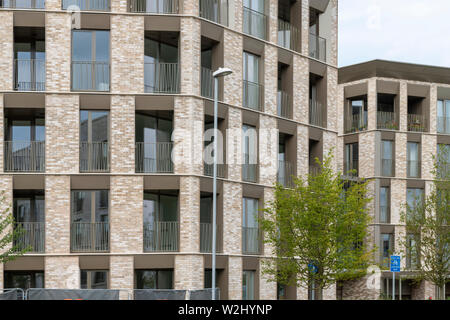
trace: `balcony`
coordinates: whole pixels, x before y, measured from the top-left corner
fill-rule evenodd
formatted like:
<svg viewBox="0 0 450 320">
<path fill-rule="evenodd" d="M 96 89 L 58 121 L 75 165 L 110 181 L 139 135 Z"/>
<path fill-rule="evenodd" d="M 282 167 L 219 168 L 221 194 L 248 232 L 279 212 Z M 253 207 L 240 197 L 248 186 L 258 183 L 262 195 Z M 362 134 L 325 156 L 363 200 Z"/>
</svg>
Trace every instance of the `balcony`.
<svg viewBox="0 0 450 320">
<path fill-rule="evenodd" d="M 381 175 L 383 176 L 390 177 L 394 176 L 394 169 L 395 165 L 394 160 L 390 159 L 382 159 L 381 170 Z"/>
<path fill-rule="evenodd" d="M 278 183 L 287 188 L 292 188 L 295 186 L 294 181 L 294 167 L 292 163 L 287 161 L 279 161 L 278 168 L 277 179 Z"/>
<path fill-rule="evenodd" d="M 289 22 L 279 19 L 278 22 L 278 45 L 291 50 L 298 51 L 300 46 L 299 44 L 300 36 L 300 31 L 294 26 L 289 23 Z"/>
<path fill-rule="evenodd" d="M 173 144 L 172 142 L 163 142 L 151 143 L 137 142 L 136 145 L 135 155 L 136 157 L 136 173 L 173 173 L 173 164 L 171 156 L 172 156 Z"/>
<path fill-rule="evenodd" d="M 33 59 L 14 59 L 14 90 L 21 91 L 45 91 L 45 60 Z"/>
<path fill-rule="evenodd" d="M 437 129 L 438 133 L 449 134 L 450 134 L 450 117 L 438 117 L 437 120 Z"/>
<path fill-rule="evenodd" d="M 277 96 L 277 115 L 281 117 L 290 119 L 292 114 L 291 109 L 291 96 L 287 93 L 281 90 L 279 90 Z"/>
<path fill-rule="evenodd" d="M 145 63 L 144 70 L 145 75 L 144 78 L 145 93 L 159 93 L 174 94 L 179 93 L 179 87 L 180 83 L 179 74 L 179 67 L 178 63 Z"/>
<path fill-rule="evenodd" d="M 155 222 L 152 224 L 144 224 L 144 231 L 143 235 L 144 239 L 144 252 L 162 252 L 160 251 L 171 252 L 178 251 L 178 222 L 174 221 L 170 221 L 166 222 Z"/>
<path fill-rule="evenodd" d="M 316 126 L 320 127 L 324 127 L 323 114 L 323 108 L 321 103 L 315 100 L 310 100 L 309 116 L 310 124 Z"/>
<path fill-rule="evenodd" d="M 367 116 L 367 112 L 366 111 L 362 114 L 353 114 L 345 118 L 345 133 L 349 133 L 363 131 L 367 130 L 367 120 L 368 120 Z"/>
<path fill-rule="evenodd" d="M 258 179 L 258 164 L 250 164 L 249 161 L 249 156 L 248 154 L 244 154 L 244 158 L 245 160 L 243 165 L 242 163 L 242 177 L 243 181 L 251 182 L 256 183 Z"/>
<path fill-rule="evenodd" d="M 210 164 L 204 163 L 204 175 L 207 176 L 213 176 L 213 164 Z M 222 178 L 226 177 L 225 176 L 225 164 L 217 164 L 217 177 Z"/>
<path fill-rule="evenodd" d="M 267 19 L 266 15 L 257 11 L 244 7 L 243 10 L 243 32 L 246 34 L 262 39 L 266 39 L 266 31 Z"/>
<path fill-rule="evenodd" d="M 74 6 L 78 7 L 82 11 L 110 11 L 110 1 L 108 0 L 62 0 L 62 9 L 65 10 L 70 6 Z"/>
<path fill-rule="evenodd" d="M 87 61 L 72 61 L 72 90 L 79 91 L 110 91 L 110 66 L 109 62 Z"/>
<path fill-rule="evenodd" d="M 357 160 L 353 160 L 353 161 L 344 163 L 344 176 L 352 178 L 358 177 L 359 163 L 359 161 Z"/>
<path fill-rule="evenodd" d="M 410 178 L 420 178 L 421 174 L 421 162 L 416 160 L 407 160 L 407 177 Z"/>
<path fill-rule="evenodd" d="M 310 33 L 309 38 L 309 56 L 313 58 L 321 61 L 326 62 L 326 39 L 323 38 L 319 36 Z"/>
<path fill-rule="evenodd" d="M 243 105 L 244 107 L 260 111 L 262 111 L 262 109 L 264 89 L 263 85 L 249 81 L 245 80 L 243 80 Z"/>
<path fill-rule="evenodd" d="M 45 141 L 4 141 L 4 154 L 5 158 L 4 163 L 4 172 L 45 172 Z"/>
<path fill-rule="evenodd" d="M 158 0 L 130 0 L 129 4 L 130 12 L 141 13 L 167 14 L 177 14 L 179 10 L 179 0 L 163 0 L 165 1 Z"/>
<path fill-rule="evenodd" d="M 202 67 L 201 76 L 201 95 L 204 97 L 212 99 L 214 98 L 214 83 L 213 72 L 212 70 L 208 68 Z"/>
<path fill-rule="evenodd" d="M 316 176 L 320 174 L 321 172 L 321 167 L 317 164 L 313 165 L 309 165 L 309 175 L 314 176 Z"/>
<path fill-rule="evenodd" d="M 213 229 L 212 227 L 212 223 L 200 223 L 200 252 L 207 253 L 213 252 L 212 251 L 212 233 Z M 218 228 L 216 228 L 216 252 L 218 251 L 218 247 L 219 239 L 217 235 L 218 231 Z"/>
<path fill-rule="evenodd" d="M 242 227 L 242 252 L 245 254 L 258 254 L 259 252 L 259 229 L 255 227 Z"/>
<path fill-rule="evenodd" d="M 229 7 L 228 0 L 200 0 L 200 17 L 207 19 L 216 23 L 228 26 L 228 9 Z"/>
<path fill-rule="evenodd" d="M 98 222 L 94 223 L 84 222 L 73 222 L 71 225 L 71 252 L 109 252 L 109 222 Z"/>
<path fill-rule="evenodd" d="M 45 0 L 4 0 L 0 2 L 0 8 L 25 9 L 44 9 L 45 7 Z"/>
<path fill-rule="evenodd" d="M 394 112 L 378 111 L 377 112 L 377 128 L 380 129 L 397 130 L 399 129 L 398 124 L 396 121 L 396 116 Z"/>
<path fill-rule="evenodd" d="M 416 114 L 409 114 L 407 115 L 408 127 L 408 131 L 417 132 L 425 132 L 427 129 L 426 124 L 426 120 L 425 116 Z"/>
<path fill-rule="evenodd" d="M 14 225 L 22 230 L 18 239 L 14 239 L 14 244 L 19 250 L 24 249 L 29 249 L 28 253 L 29 252 L 34 253 L 45 253 L 45 222 L 19 222 Z"/>
<path fill-rule="evenodd" d="M 80 142 L 80 172 L 109 172 L 109 142 Z"/>
</svg>

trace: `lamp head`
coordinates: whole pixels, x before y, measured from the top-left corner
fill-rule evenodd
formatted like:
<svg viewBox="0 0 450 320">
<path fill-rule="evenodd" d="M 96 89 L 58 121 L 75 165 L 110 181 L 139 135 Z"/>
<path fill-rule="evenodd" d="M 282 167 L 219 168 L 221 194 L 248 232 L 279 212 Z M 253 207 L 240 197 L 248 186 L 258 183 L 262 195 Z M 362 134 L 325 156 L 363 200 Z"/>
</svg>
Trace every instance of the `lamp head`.
<svg viewBox="0 0 450 320">
<path fill-rule="evenodd" d="M 228 75 L 232 73 L 233 72 L 232 70 L 228 68 L 224 68 L 220 67 L 220 68 L 216 70 L 213 74 L 213 76 L 214 78 L 223 77 Z"/>
</svg>

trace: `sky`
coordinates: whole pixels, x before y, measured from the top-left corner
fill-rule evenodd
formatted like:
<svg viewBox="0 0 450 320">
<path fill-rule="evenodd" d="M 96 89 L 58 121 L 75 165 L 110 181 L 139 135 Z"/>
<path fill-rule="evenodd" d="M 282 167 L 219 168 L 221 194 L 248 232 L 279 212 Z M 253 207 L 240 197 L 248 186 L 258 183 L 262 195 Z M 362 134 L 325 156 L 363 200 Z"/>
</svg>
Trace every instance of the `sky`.
<svg viewBox="0 0 450 320">
<path fill-rule="evenodd" d="M 450 67 L 450 0 L 339 0 L 339 52 L 338 63 L 340 67 L 376 59 L 380 59 L 429 65 Z"/>
</svg>

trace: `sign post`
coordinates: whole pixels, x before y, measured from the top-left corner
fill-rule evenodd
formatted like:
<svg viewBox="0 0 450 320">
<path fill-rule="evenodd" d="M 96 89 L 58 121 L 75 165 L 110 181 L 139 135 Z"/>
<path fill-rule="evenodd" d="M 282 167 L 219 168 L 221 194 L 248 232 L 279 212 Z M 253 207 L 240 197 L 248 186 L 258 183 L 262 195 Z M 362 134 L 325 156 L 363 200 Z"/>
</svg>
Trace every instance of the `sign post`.
<svg viewBox="0 0 450 320">
<path fill-rule="evenodd" d="M 401 257 L 392 255 L 390 258 L 390 270 L 393 274 L 392 291 L 392 300 L 395 300 L 395 273 L 401 271 Z"/>
</svg>

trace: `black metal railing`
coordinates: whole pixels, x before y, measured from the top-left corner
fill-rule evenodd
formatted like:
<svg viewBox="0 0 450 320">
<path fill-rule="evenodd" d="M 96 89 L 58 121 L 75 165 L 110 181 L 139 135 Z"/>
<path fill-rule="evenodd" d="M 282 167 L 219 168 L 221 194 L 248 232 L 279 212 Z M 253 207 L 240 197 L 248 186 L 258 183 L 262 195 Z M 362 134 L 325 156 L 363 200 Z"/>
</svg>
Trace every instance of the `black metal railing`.
<svg viewBox="0 0 450 320">
<path fill-rule="evenodd" d="M 94 223 L 84 222 L 72 222 L 71 225 L 71 252 L 105 252 L 109 251 L 109 222 L 98 222 Z"/>
<path fill-rule="evenodd" d="M 250 35 L 263 39 L 266 39 L 266 34 L 267 16 L 260 12 L 244 7 L 243 8 L 243 32 Z"/>
<path fill-rule="evenodd" d="M 255 227 L 242 227 L 242 252 L 245 254 L 258 254 L 259 252 L 259 228 Z"/>
<path fill-rule="evenodd" d="M 289 118 L 293 117 L 290 115 L 292 114 L 291 109 L 291 97 L 287 92 L 280 90 L 279 90 L 277 94 L 277 112 L 278 116 L 291 119 Z"/>
<path fill-rule="evenodd" d="M 14 90 L 21 91 L 45 91 L 45 80 L 46 76 L 45 71 L 45 60 L 37 59 L 14 59 Z"/>
<path fill-rule="evenodd" d="M 79 91 L 110 91 L 110 62 L 90 61 L 72 61 L 72 90 Z"/>
<path fill-rule="evenodd" d="M 277 179 L 278 183 L 288 188 L 293 188 L 294 186 L 294 167 L 292 163 L 287 161 L 279 161 L 278 168 Z"/>
<path fill-rule="evenodd" d="M 4 172 L 45 172 L 45 141 L 4 141 Z"/>
<path fill-rule="evenodd" d="M 228 9 L 229 7 L 228 0 L 200 0 L 200 17 L 204 18 L 211 21 L 227 26 L 228 26 Z"/>
<path fill-rule="evenodd" d="M 168 93 L 170 94 L 179 93 L 180 80 L 179 63 L 145 63 L 144 68 L 144 88 L 146 93 Z"/>
<path fill-rule="evenodd" d="M 109 142 L 80 142 L 80 172 L 105 172 L 109 171 Z"/>
<path fill-rule="evenodd" d="M 300 32 L 298 28 L 294 26 L 289 22 L 279 19 L 278 22 L 278 45 L 296 51 L 298 51 L 300 47 Z"/>
<path fill-rule="evenodd" d="M 243 80 L 243 105 L 244 107 L 256 110 L 262 111 L 264 88 L 261 84 L 245 80 Z"/>
<path fill-rule="evenodd" d="M 172 173 L 174 169 L 172 158 L 173 142 L 162 142 L 152 143 L 136 142 L 136 173 Z"/>
<path fill-rule="evenodd" d="M 326 39 L 323 38 L 319 36 L 310 33 L 309 38 L 309 56 L 318 60 L 326 62 Z"/>
<path fill-rule="evenodd" d="M 169 221 L 165 222 L 155 222 L 152 224 L 144 224 L 144 231 L 143 235 L 144 243 L 144 252 L 165 251 L 178 251 L 178 222 L 174 221 Z"/>
<path fill-rule="evenodd" d="M 28 253 L 29 252 L 38 253 L 43 253 L 45 250 L 45 222 L 18 222 L 14 225 L 22 231 L 18 238 L 14 239 L 14 246 L 20 250 L 25 249 L 29 249 Z"/>
</svg>

